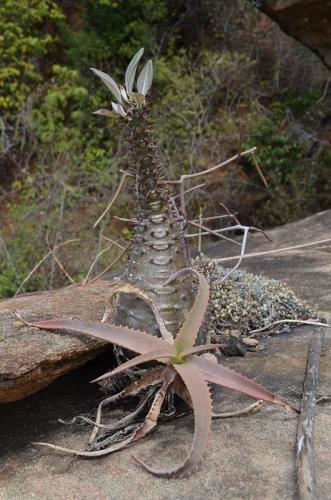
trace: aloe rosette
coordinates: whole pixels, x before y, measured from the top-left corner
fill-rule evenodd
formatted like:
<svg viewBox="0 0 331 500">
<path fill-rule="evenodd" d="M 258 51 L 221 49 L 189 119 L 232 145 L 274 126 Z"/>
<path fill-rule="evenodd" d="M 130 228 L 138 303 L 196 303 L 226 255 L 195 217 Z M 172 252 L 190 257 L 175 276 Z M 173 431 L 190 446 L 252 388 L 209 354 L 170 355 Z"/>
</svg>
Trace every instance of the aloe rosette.
<svg viewBox="0 0 331 500">
<path fill-rule="evenodd" d="M 41 329 L 54 330 L 63 330 L 79 333 L 107 341 L 139 354 L 135 358 L 131 359 L 93 381 L 99 382 L 143 363 L 157 360 L 158 366 L 150 369 L 140 381 L 135 382 L 109 400 L 116 401 L 121 397 L 139 392 L 143 388 L 155 385 L 160 385 L 150 409 L 143 423 L 125 440 L 98 451 L 86 451 L 72 450 L 44 443 L 38 443 L 55 449 L 88 457 L 100 456 L 119 450 L 143 437 L 155 427 L 167 391 L 172 389 L 187 403 L 193 408 L 195 425 L 193 442 L 191 448 L 182 464 L 168 470 L 153 469 L 138 458 L 134 457 L 145 469 L 156 476 L 171 477 L 186 474 L 192 471 L 201 460 L 207 446 L 209 432 L 213 415 L 208 382 L 239 391 L 254 398 L 275 404 L 287 409 L 298 411 L 281 397 L 249 379 L 224 366 L 208 359 L 199 353 L 217 348 L 219 344 L 214 344 L 194 346 L 208 306 L 209 294 L 209 286 L 204 276 L 192 269 L 181 269 L 164 282 L 166 286 L 185 273 L 194 274 L 199 283 L 194 303 L 174 340 L 170 334 L 163 338 L 151 336 L 144 332 L 113 324 L 91 323 L 75 320 L 50 320 L 37 322 L 33 325 Z M 100 413 L 96 423 L 100 426 Z"/>
</svg>

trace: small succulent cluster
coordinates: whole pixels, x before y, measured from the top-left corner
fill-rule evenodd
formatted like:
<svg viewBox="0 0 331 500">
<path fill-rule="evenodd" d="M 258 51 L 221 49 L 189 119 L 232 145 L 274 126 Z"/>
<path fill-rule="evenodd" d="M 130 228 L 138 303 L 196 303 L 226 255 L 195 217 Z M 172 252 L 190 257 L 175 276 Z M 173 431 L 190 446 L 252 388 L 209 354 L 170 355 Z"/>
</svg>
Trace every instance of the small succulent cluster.
<svg viewBox="0 0 331 500">
<path fill-rule="evenodd" d="M 125 75 L 125 87 L 119 84 L 117 84 L 113 78 L 107 74 L 94 68 L 90 69 L 102 80 L 112 93 L 116 100 L 116 102 L 111 101 L 112 111 L 102 108 L 93 113 L 104 116 L 115 117 L 120 117 L 124 118 L 128 115 L 128 111 L 133 108 L 141 109 L 147 94 L 151 87 L 153 78 L 153 65 L 151 60 L 148 60 L 141 71 L 138 77 L 136 86 L 138 92 L 132 92 L 138 64 L 143 54 L 144 50 L 142 47 L 135 55 L 128 66 Z"/>
<path fill-rule="evenodd" d="M 316 312 L 305 302 L 299 299 L 295 293 L 285 283 L 259 275 L 252 274 L 243 270 L 236 270 L 223 281 L 229 270 L 220 265 L 217 260 L 204 257 L 197 257 L 194 262 L 194 267 L 204 274 L 209 280 L 211 287 L 210 310 L 210 333 L 212 338 L 216 338 L 227 330 L 238 330 L 243 336 L 251 331 L 284 319 L 296 319 L 305 320 L 311 318 L 317 318 Z M 269 332 L 275 332 L 275 328 L 270 328 Z"/>
</svg>

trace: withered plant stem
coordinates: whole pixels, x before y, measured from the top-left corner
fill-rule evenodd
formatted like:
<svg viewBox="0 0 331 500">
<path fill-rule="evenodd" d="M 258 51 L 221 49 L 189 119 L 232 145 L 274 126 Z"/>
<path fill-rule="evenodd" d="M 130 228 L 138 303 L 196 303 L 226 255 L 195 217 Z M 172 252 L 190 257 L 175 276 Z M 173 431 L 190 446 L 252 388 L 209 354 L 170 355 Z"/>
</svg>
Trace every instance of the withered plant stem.
<svg viewBox="0 0 331 500">
<path fill-rule="evenodd" d="M 251 330 L 251 331 L 247 333 L 250 333 L 249 337 L 253 337 L 257 335 L 259 333 L 263 331 L 271 328 L 279 324 L 285 324 L 287 323 L 298 324 L 316 326 L 328 328 L 331 328 L 331 325 L 329 324 L 316 321 L 309 320 L 289 319 L 282 319 L 284 320 L 279 320 L 268 324 L 263 327 L 260 328 L 255 330 Z"/>
<path fill-rule="evenodd" d="M 64 274 L 72 284 L 75 284 L 75 281 L 67 271 L 61 261 L 58 257 L 54 252 L 52 249 L 52 256 L 54 260 L 59 268 Z"/>
<path fill-rule="evenodd" d="M 220 418 L 233 418 L 253 413 L 260 409 L 264 403 L 263 400 L 259 400 L 254 403 L 240 410 L 230 411 L 232 412 L 213 413 L 212 416 L 213 419 Z"/>
<path fill-rule="evenodd" d="M 55 251 L 69 244 L 80 241 L 78 240 L 80 239 L 71 239 L 57 245 L 48 252 L 34 267 L 24 279 L 17 289 L 14 295 L 15 296 L 17 296 L 29 280 L 31 277 L 48 258 L 48 257 L 52 256 Z"/>
<path fill-rule="evenodd" d="M 167 180 L 163 182 L 170 184 L 179 184 L 180 188 L 180 205 L 183 212 L 186 213 L 185 198 L 185 181 L 187 180 L 196 178 L 202 176 L 207 175 L 236 161 L 243 156 L 254 153 L 258 148 L 254 147 L 250 149 L 243 152 L 240 152 L 228 159 L 214 166 L 202 171 L 191 174 L 183 174 L 179 180 Z"/>
<path fill-rule="evenodd" d="M 121 259 L 128 250 L 132 244 L 132 242 L 130 242 L 119 254 L 109 265 L 94 278 L 89 282 L 92 283 L 99 279 L 106 273 L 110 271 Z"/>
<path fill-rule="evenodd" d="M 98 253 L 95 257 L 82 283 L 82 285 L 86 285 L 94 268 L 98 261 L 101 256 L 105 253 L 113 248 L 114 244 L 112 243 L 99 252 Z"/>
<path fill-rule="evenodd" d="M 243 259 L 255 257 L 267 255 L 289 251 L 303 248 L 316 245 L 319 244 L 329 243 L 331 242 L 331 238 L 328 239 L 320 240 L 308 243 L 296 245 L 290 247 L 286 247 L 273 250 L 245 254 L 243 258 L 245 258 Z M 235 256 L 215 259 L 219 262 L 225 262 L 238 259 L 240 256 L 237 255 Z"/>
<path fill-rule="evenodd" d="M 92 229 L 96 228 L 101 221 L 109 211 L 114 204 L 118 197 L 123 187 L 125 181 L 128 176 L 132 176 L 133 175 L 129 173 L 124 171 L 120 171 L 122 172 L 122 176 L 121 178 L 118 186 L 113 197 L 110 202 L 106 208 L 94 224 Z"/>
</svg>

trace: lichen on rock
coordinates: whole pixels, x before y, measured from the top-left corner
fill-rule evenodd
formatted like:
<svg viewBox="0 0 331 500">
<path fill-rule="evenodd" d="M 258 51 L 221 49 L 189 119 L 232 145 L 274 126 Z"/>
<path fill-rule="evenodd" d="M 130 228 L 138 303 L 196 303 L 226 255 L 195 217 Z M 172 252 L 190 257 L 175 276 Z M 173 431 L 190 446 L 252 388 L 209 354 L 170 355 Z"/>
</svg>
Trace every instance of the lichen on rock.
<svg viewBox="0 0 331 500">
<path fill-rule="evenodd" d="M 224 280 L 230 269 L 223 267 L 217 260 L 201 255 L 194 260 L 193 265 L 209 279 L 211 289 L 210 306 L 210 319 L 208 335 L 210 339 L 218 342 L 230 337 L 240 338 L 247 335 L 253 330 L 270 325 L 279 320 L 292 319 L 305 320 L 318 317 L 313 307 L 298 297 L 285 283 L 259 275 L 252 274 L 243 270 L 235 270 Z M 272 334 L 279 331 L 272 328 L 264 330 L 264 334 Z M 234 343 L 238 346 L 232 345 L 232 350 L 240 349 L 240 340 Z M 233 354 L 245 354 L 242 352 L 233 352 Z"/>
</svg>

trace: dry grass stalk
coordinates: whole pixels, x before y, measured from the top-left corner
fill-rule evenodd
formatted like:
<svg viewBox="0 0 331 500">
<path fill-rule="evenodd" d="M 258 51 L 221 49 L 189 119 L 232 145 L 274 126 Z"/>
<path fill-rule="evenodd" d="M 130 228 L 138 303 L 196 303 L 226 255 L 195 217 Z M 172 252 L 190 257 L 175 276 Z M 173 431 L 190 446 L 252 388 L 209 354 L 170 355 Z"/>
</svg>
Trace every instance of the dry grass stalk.
<svg viewBox="0 0 331 500">
<path fill-rule="evenodd" d="M 48 257 L 53 256 L 54 252 L 59 249 L 69 244 L 80 241 L 78 240 L 80 239 L 71 239 L 57 245 L 48 252 L 34 267 L 24 279 L 17 289 L 14 295 L 15 296 L 17 296 L 32 276 L 48 258 Z"/>
</svg>

